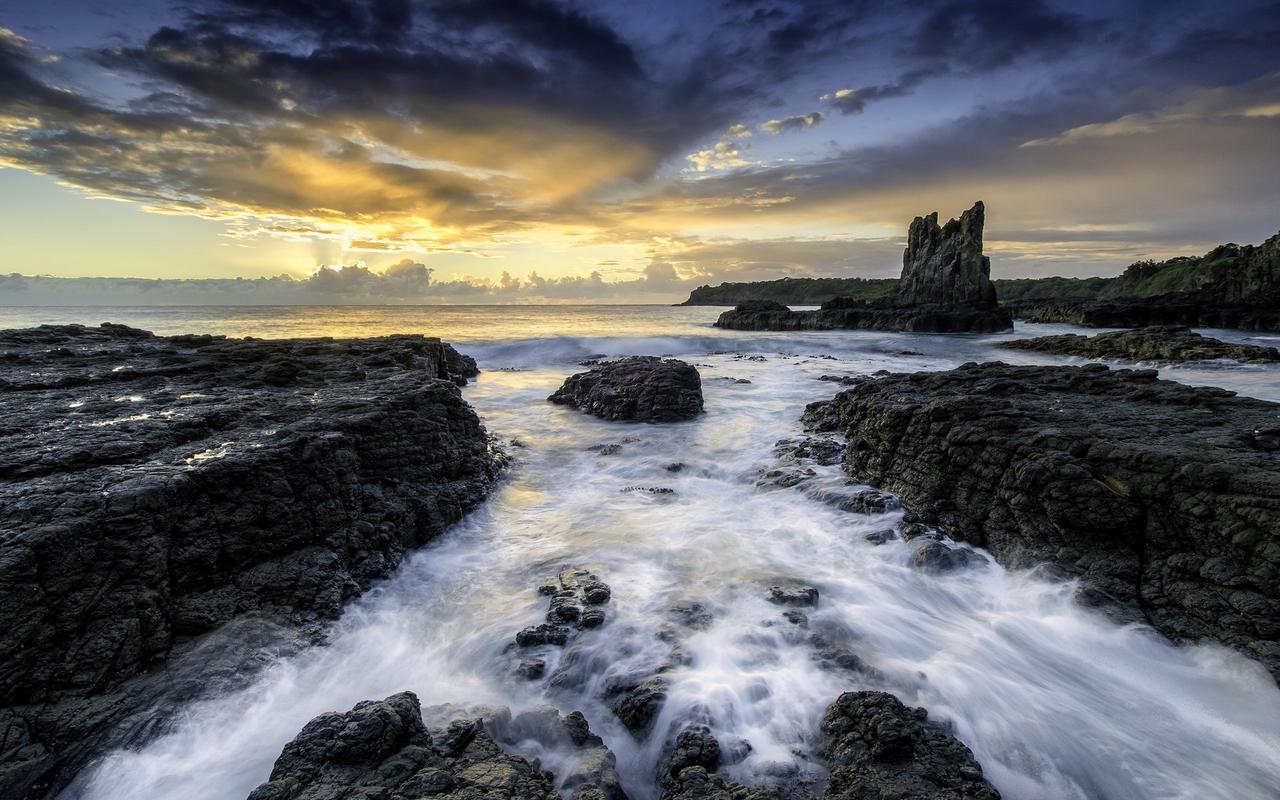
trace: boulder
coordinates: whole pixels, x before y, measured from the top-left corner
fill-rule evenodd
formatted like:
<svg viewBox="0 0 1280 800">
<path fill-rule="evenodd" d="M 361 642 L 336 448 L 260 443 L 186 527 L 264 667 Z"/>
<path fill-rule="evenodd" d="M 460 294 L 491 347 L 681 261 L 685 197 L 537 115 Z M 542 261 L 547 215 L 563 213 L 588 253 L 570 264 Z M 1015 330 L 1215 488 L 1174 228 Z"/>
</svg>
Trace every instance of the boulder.
<svg viewBox="0 0 1280 800">
<path fill-rule="evenodd" d="M 931 722 L 923 709 L 907 707 L 892 695 L 883 692 L 863 691 L 845 693 L 826 711 L 821 726 L 823 754 L 830 770 L 829 786 L 823 796 L 827 800 L 888 800 L 900 798 L 928 798 L 932 800 L 997 800 L 1001 796 L 984 779 L 982 770 L 970 750 L 957 740 L 942 726 Z"/>
<path fill-rule="evenodd" d="M 645 422 L 667 422 L 693 419 L 703 412 L 703 400 L 700 377 L 696 368 L 684 361 L 648 356 L 634 356 L 603 363 L 586 372 L 570 376 L 559 389 L 548 398 L 549 402 L 573 406 L 586 413 L 610 420 Z"/>
</svg>

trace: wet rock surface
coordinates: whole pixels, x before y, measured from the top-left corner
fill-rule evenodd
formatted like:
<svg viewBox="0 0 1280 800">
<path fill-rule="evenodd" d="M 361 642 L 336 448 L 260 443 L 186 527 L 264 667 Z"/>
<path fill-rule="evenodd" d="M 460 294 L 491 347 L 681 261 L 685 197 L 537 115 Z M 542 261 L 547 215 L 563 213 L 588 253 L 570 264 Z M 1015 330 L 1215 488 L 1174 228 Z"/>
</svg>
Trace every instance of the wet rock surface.
<svg viewBox="0 0 1280 800">
<path fill-rule="evenodd" d="M 998 800 L 1000 795 L 986 782 L 981 769 L 969 749 L 949 734 L 944 727 L 930 722 L 924 709 L 906 707 L 892 695 L 882 692 L 863 691 L 846 693 L 827 709 L 822 722 L 823 751 L 830 770 L 829 784 L 823 796 L 829 800 L 851 800 L 903 798 L 929 798 L 933 800 Z"/>
<path fill-rule="evenodd" d="M 820 794 L 803 786 L 779 784 L 751 789 L 715 773 L 724 762 L 722 746 L 705 726 L 689 726 L 679 733 L 662 760 L 658 776 L 661 800 L 801 800 L 820 797 L 824 800 L 999 800 L 1000 794 L 988 784 L 970 750 L 951 735 L 945 726 L 930 721 L 925 710 L 903 705 L 897 698 L 884 692 L 864 691 L 845 693 L 825 711 L 820 732 L 822 756 L 830 773 L 827 784 Z"/>
<path fill-rule="evenodd" d="M 572 406 L 586 413 L 609 420 L 645 422 L 667 422 L 693 419 L 703 412 L 703 400 L 700 375 L 695 367 L 683 361 L 649 356 L 635 356 L 602 363 L 585 372 L 570 376 L 559 389 L 548 398 L 550 402 Z"/>
<path fill-rule="evenodd" d="M 1280 300 L 1263 303 L 1221 303 L 1216 298 L 1189 293 L 1180 293 L 1146 298 L 1088 299 L 1025 299 L 1004 304 L 1004 308 L 1016 319 L 1038 323 L 1068 323 L 1097 328 L 1133 328 L 1157 326 L 1182 326 L 1269 331 L 1280 331 Z"/>
<path fill-rule="evenodd" d="M 858 329 L 913 332 L 994 332 L 1012 328 L 1010 313 L 998 305 L 995 290 L 989 278 L 990 262 L 982 253 L 985 207 L 980 201 L 958 218 L 939 226 L 936 213 L 914 219 L 908 230 L 908 245 L 904 253 L 902 275 L 892 295 L 870 301 L 839 296 L 823 303 L 817 311 L 792 311 L 786 306 L 770 300 L 749 301 L 719 315 L 717 327 L 744 330 L 813 330 Z"/>
<path fill-rule="evenodd" d="M 475 362 L 435 339 L 407 335 L 364 340 L 235 340 L 212 336 L 159 337 L 123 325 L 53 326 L 0 332 L 0 501 L 5 510 L 0 539 L 0 698 L 10 729 L 0 777 L 5 796 L 39 795 L 62 782 L 79 763 L 107 745 L 143 741 L 163 725 L 153 707 L 168 707 L 239 679 L 268 649 L 287 649 L 315 639 L 348 600 L 394 569 L 407 551 L 426 542 L 484 499 L 495 479 L 501 460 L 457 386 L 476 373 Z"/>
<path fill-rule="evenodd" d="M 539 593 L 550 598 L 545 622 L 524 628 L 515 635 L 514 645 L 522 651 L 538 648 L 564 647 L 581 631 L 602 627 L 606 619 L 605 610 L 601 607 L 611 600 L 611 588 L 592 573 L 578 567 L 566 567 L 559 571 L 556 578 L 539 586 Z M 531 680 L 542 678 L 546 673 L 546 660 L 535 653 L 522 655 L 515 668 L 516 675 Z"/>
<path fill-rule="evenodd" d="M 833 407 L 847 438 L 845 469 L 854 477 L 896 493 L 919 521 L 939 524 L 952 536 L 989 549 L 1003 564 L 1018 566 L 1047 562 L 1084 579 L 1082 600 L 1139 615 L 1176 642 L 1213 638 L 1258 659 L 1275 675 L 1280 674 L 1280 434 L 1280 405 L 1160 380 L 1149 370 L 1111 370 L 1101 364 L 1078 367 L 1017 367 L 992 362 L 939 373 L 896 374 L 862 384 L 836 397 Z M 938 565 L 943 552 L 930 545 L 919 553 L 924 568 Z"/>
<path fill-rule="evenodd" d="M 1024 339 L 1000 343 L 998 347 L 1088 358 L 1122 359 L 1137 361 L 1182 362 L 1216 359 L 1230 359 L 1247 363 L 1263 363 L 1280 361 L 1280 348 L 1230 343 L 1201 335 L 1181 326 L 1153 326 L 1124 331 L 1085 336 L 1078 334 L 1070 334 Z"/>
<path fill-rule="evenodd" d="M 417 697 L 408 691 L 377 701 L 364 701 L 345 713 L 330 712 L 316 717 L 283 749 L 268 780 L 249 795 L 250 800 L 318 800 L 343 797 L 390 798 L 448 798 L 452 800 L 560 800 L 553 775 L 543 770 L 537 761 L 508 753 L 499 743 L 535 738 L 550 746 L 568 747 L 577 753 L 576 766 L 560 780 L 574 800 L 627 800 L 619 785 L 613 755 L 591 731 L 580 713 L 561 717 L 552 709 L 540 709 L 514 716 L 504 709 L 498 709 L 487 719 L 458 719 L 433 732 L 425 726 Z"/>
</svg>

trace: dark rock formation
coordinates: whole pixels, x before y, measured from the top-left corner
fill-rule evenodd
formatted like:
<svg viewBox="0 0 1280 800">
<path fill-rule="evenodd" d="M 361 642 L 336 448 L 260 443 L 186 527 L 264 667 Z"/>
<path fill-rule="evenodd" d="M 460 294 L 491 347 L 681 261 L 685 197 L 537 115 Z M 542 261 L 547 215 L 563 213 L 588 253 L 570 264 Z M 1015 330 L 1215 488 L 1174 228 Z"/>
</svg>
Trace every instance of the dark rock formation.
<svg viewBox="0 0 1280 800">
<path fill-rule="evenodd" d="M 940 373 L 897 374 L 862 384 L 837 396 L 833 404 L 847 438 L 846 469 L 853 477 L 897 493 L 918 520 L 940 524 L 951 535 L 989 549 L 1003 563 L 1018 566 L 1047 561 L 1085 579 L 1085 599 L 1139 614 L 1173 640 L 1216 639 L 1251 655 L 1280 676 L 1280 412 L 1280 405 L 1233 396 L 1230 392 L 1158 380 L 1154 371 L 1110 370 L 1100 364 L 1077 367 L 1015 367 L 993 362 Z"/>
<path fill-rule="evenodd" d="M 830 770 L 829 784 L 824 796 L 828 800 L 888 800 L 900 798 L 928 798 L 932 800 L 998 800 L 999 795 L 985 780 L 981 769 L 968 748 L 954 738 L 942 727 L 929 721 L 923 709 L 906 707 L 892 695 L 882 692 L 863 691 L 846 693 L 827 709 L 822 722 L 823 751 Z"/>
<path fill-rule="evenodd" d="M 847 692 L 827 709 L 821 724 L 822 755 L 831 773 L 822 800 L 999 800 L 1000 794 L 986 782 L 981 768 L 967 747 L 950 735 L 945 726 L 929 721 L 924 709 L 906 707 L 893 696 L 882 692 Z M 816 796 L 798 786 L 745 787 L 716 774 L 722 762 L 722 747 L 706 727 L 694 725 L 681 730 L 660 764 L 658 779 L 661 800 L 800 800 Z"/>
<path fill-rule="evenodd" d="M 1280 362 L 1280 352 L 1277 348 L 1228 343 L 1198 334 L 1185 327 L 1173 326 L 1157 326 L 1088 336 L 1070 334 L 1022 339 L 1000 343 L 999 347 L 1089 358 L 1103 358 L 1148 361 L 1182 362 L 1224 358 L 1251 363 Z"/>
<path fill-rule="evenodd" d="M 547 399 L 551 402 L 573 406 L 585 412 L 605 419 L 644 422 L 666 422 L 692 419 L 702 412 L 703 402 L 700 377 L 696 368 L 682 361 L 648 356 L 634 356 L 604 363 L 586 372 L 570 376 L 560 388 Z"/>
<path fill-rule="evenodd" d="M 639 738 L 650 730 L 667 697 L 670 682 L 662 673 L 670 669 L 670 665 L 663 665 L 657 674 L 636 678 L 613 681 L 605 690 L 605 699 L 608 706 L 628 730 Z"/>
<path fill-rule="evenodd" d="M 909 306 L 928 305 L 970 307 L 975 309 L 996 307 L 997 302 L 995 290 L 990 281 L 990 261 L 983 253 L 984 204 L 980 200 L 957 219 L 952 219 L 940 228 L 937 213 L 915 218 L 909 228 L 903 270 L 893 298 L 900 304 Z"/>
<path fill-rule="evenodd" d="M 345 713 L 326 713 L 315 718 L 282 750 L 268 781 L 250 793 L 249 800 L 326 800 L 343 797 L 416 799 L 442 796 L 462 800 L 561 800 L 550 775 L 535 761 L 506 753 L 496 740 L 537 738 L 549 746 L 571 746 L 581 754 L 576 768 L 562 781 L 574 800 L 627 800 L 618 783 L 613 757 L 578 712 L 562 718 L 551 709 L 530 711 L 513 718 L 503 708 L 494 720 L 462 719 L 433 734 L 424 724 L 417 696 L 407 691 L 381 701 L 364 701 Z"/>
<path fill-rule="evenodd" d="M 1253 303 L 1221 304 L 1212 297 L 1191 293 L 1182 293 L 1147 297 L 1105 300 L 1095 299 L 1055 299 L 1045 300 L 1029 299 L 1012 302 L 1002 305 L 1014 318 L 1035 323 L 1068 323 L 1101 328 L 1129 328 L 1159 326 L 1183 326 L 1270 331 L 1280 331 L 1280 299 Z"/>
<path fill-rule="evenodd" d="M 567 566 L 560 571 L 555 579 L 539 587 L 539 594 L 551 597 L 545 623 L 524 628 L 515 635 L 514 641 L 517 648 L 564 647 L 579 631 L 601 627 L 605 621 L 605 610 L 599 607 L 608 603 L 611 597 L 611 589 L 595 575 L 586 570 Z M 534 655 L 521 658 L 515 668 L 517 674 L 527 679 L 537 679 L 545 676 L 546 664 L 542 658 Z"/>
<path fill-rule="evenodd" d="M 6 725 L 0 795 L 18 797 L 54 789 L 95 750 L 151 736 L 165 717 L 160 711 L 238 678 L 263 648 L 296 646 L 338 615 L 345 602 L 394 569 L 407 551 L 424 543 L 483 500 L 500 464 L 478 419 L 456 387 L 476 372 L 474 362 L 435 339 L 407 335 L 365 340 L 233 340 L 209 336 L 160 337 L 121 325 L 57 326 L 0 333 L 0 572 L 0 725 Z"/>
<path fill-rule="evenodd" d="M 990 277 L 990 260 L 981 253 L 985 208 L 980 201 L 959 217 L 939 227 L 936 213 L 914 219 L 908 230 L 908 245 L 904 253 L 902 274 L 892 295 L 872 300 L 839 296 L 823 303 L 818 311 L 793 311 L 772 300 L 748 301 L 720 315 L 716 326 L 744 330 L 808 330 L 863 329 L 920 332 L 990 332 L 1010 329 L 1013 322 L 1007 311 L 999 307 Z"/>
</svg>

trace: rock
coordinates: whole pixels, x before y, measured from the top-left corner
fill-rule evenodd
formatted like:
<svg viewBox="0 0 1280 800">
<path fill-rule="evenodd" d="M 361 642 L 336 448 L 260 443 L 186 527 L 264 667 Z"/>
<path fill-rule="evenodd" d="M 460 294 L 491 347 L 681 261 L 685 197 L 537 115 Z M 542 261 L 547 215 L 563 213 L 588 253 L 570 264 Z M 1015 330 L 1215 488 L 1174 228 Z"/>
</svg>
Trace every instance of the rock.
<svg viewBox="0 0 1280 800">
<path fill-rule="evenodd" d="M 787 461 L 811 461 L 820 465 L 831 465 L 838 464 L 842 460 L 844 447 L 843 443 L 831 437 L 807 437 L 798 440 L 790 439 L 779 440 L 775 445 L 775 453 Z"/>
<path fill-rule="evenodd" d="M 1138 361 L 1183 362 L 1224 358 L 1249 363 L 1280 362 L 1280 352 L 1277 348 L 1229 343 L 1203 336 L 1181 326 L 1154 326 L 1090 336 L 1071 334 L 1023 339 L 999 343 L 998 347 L 1088 358 L 1124 359 Z"/>
<path fill-rule="evenodd" d="M 362 340 L 239 340 L 208 336 L 160 337 L 128 327 L 69 325 L 0 332 L 0 496 L 6 524 L 0 547 L 0 704 L 22 719 L 32 741 L 27 753 L 46 752 L 15 785 L 0 786 L 0 796 L 22 795 L 38 784 L 53 792 L 87 759 L 111 745 L 141 741 L 164 722 L 151 708 L 169 708 L 242 680 L 266 648 L 284 651 L 311 641 L 351 598 L 394 570 L 406 553 L 434 537 L 482 501 L 492 486 L 502 461 L 457 386 L 476 373 L 475 362 L 436 339 L 403 335 Z"/>
<path fill-rule="evenodd" d="M 381 701 L 364 701 L 345 713 L 326 713 L 315 718 L 282 750 L 268 781 L 249 794 L 249 800 L 327 800 L 331 798 L 402 798 L 406 800 L 440 796 L 462 800 L 559 800 L 552 775 L 542 770 L 537 762 L 505 752 L 500 745 L 531 741 L 572 754 L 572 767 L 563 777 L 563 787 L 579 800 L 627 800 L 618 780 L 614 758 L 578 712 L 563 717 L 551 708 L 537 708 L 513 717 L 507 709 L 497 709 L 489 719 L 458 719 L 433 734 L 425 725 L 416 695 L 405 691 Z"/>
<path fill-rule="evenodd" d="M 673 742 L 668 743 L 667 751 L 660 761 L 658 783 L 660 800 L 764 800 L 778 795 L 766 790 L 753 790 L 714 774 L 722 763 L 722 752 L 719 743 L 705 725 L 692 725 L 681 730 Z"/>
<path fill-rule="evenodd" d="M 830 770 L 829 786 L 823 796 L 831 800 L 865 800 L 869 798 L 929 798 L 933 800 L 998 800 L 999 794 L 985 781 L 981 768 L 968 748 L 948 734 L 945 728 L 929 721 L 923 709 L 906 707 L 892 695 L 883 692 L 864 691 L 845 693 L 825 712 L 821 727 L 823 753 Z"/>
<path fill-rule="evenodd" d="M 773 301 L 750 301 L 720 315 L 717 327 L 745 330 L 813 330 L 858 329 L 923 332 L 995 332 L 1012 328 L 1011 314 L 998 305 L 995 290 L 989 278 L 990 262 L 981 252 L 985 210 L 981 200 L 957 219 L 939 227 L 936 213 L 914 219 L 908 229 L 908 245 L 904 253 L 902 274 L 894 291 L 887 297 L 871 300 L 837 297 L 823 303 L 818 311 L 794 311 Z"/>
<path fill-rule="evenodd" d="M 801 607 L 817 607 L 820 592 L 814 587 L 806 585 L 772 585 L 769 590 L 769 601 L 781 605 Z"/>
<path fill-rule="evenodd" d="M 696 368 L 682 361 L 648 356 L 635 356 L 604 363 L 588 371 L 571 376 L 547 399 L 554 403 L 574 406 L 582 411 L 605 419 L 644 422 L 666 422 L 692 419 L 702 413 L 703 403 L 700 377 Z"/>
<path fill-rule="evenodd" d="M 515 637 L 515 643 L 522 648 L 550 645 L 555 646 L 562 646 L 566 644 L 569 633 L 567 629 L 561 626 L 544 623 L 536 626 L 529 626 L 518 632 Z"/>
<path fill-rule="evenodd" d="M 661 674 L 655 674 L 636 681 L 626 681 L 616 682 L 606 688 L 605 697 L 606 703 L 627 729 L 638 738 L 642 738 L 651 728 L 666 699 L 669 685 L 668 679 Z"/>
<path fill-rule="evenodd" d="M 611 598 L 611 588 L 590 571 L 573 567 L 564 567 L 555 578 L 539 587 L 539 593 L 550 598 L 545 623 L 524 628 L 515 635 L 515 644 L 517 648 L 564 647 L 577 631 L 597 628 L 603 625 L 606 619 L 605 613 L 599 606 L 608 603 Z M 545 662 L 541 659 L 524 657 L 516 664 L 515 671 L 518 676 L 528 679 L 538 679 L 545 675 Z"/>
<path fill-rule="evenodd" d="M 839 420 L 835 413 L 835 408 L 831 401 L 816 401 L 808 404 L 802 414 L 801 419 L 804 430 L 808 432 L 833 432 L 839 429 Z"/>
<path fill-rule="evenodd" d="M 893 375 L 846 391 L 833 401 L 847 439 L 845 469 L 855 479 L 893 491 L 912 512 L 913 523 L 937 524 L 950 536 L 985 548 L 1004 564 L 1018 568 L 1046 561 L 1083 580 L 1087 599 L 1138 614 L 1174 641 L 1218 640 L 1260 660 L 1276 676 L 1280 671 L 1280 462 L 1270 431 L 1280 430 L 1280 405 L 1236 396 L 1223 390 L 1160 381 L 1151 370 L 1110 370 L 1104 366 L 1023 367 L 969 364 L 948 372 Z"/>
<path fill-rule="evenodd" d="M 703 725 L 697 725 L 682 729 L 668 752 L 662 760 L 659 773 L 660 783 L 678 777 L 679 773 L 690 767 L 700 767 L 710 773 L 715 772 L 720 765 L 721 757 L 719 743 L 711 733 L 710 729 Z"/>
<path fill-rule="evenodd" d="M 901 507 L 898 499 L 889 493 L 863 487 L 856 482 L 848 482 L 838 485 L 816 486 L 807 493 L 815 499 L 850 513 L 873 515 L 896 511 Z"/>
<path fill-rule="evenodd" d="M 912 565 L 925 572 L 936 574 L 954 572 L 973 566 L 979 566 L 986 563 L 986 559 L 974 551 L 961 547 L 953 547 L 935 539 L 928 539 L 914 549 L 911 558 Z"/>
<path fill-rule="evenodd" d="M 567 757 L 568 764 L 559 778 L 562 791 L 570 794 L 572 800 L 627 800 L 617 772 L 615 756 L 591 730 L 583 714 L 576 711 L 563 716 L 552 706 L 540 706 L 513 716 L 509 709 L 503 708 L 484 716 L 484 728 L 499 745 L 514 747 L 533 741 L 545 748 Z"/>
<path fill-rule="evenodd" d="M 864 536 L 864 540 L 874 545 L 881 545 L 894 540 L 898 538 L 896 531 L 890 528 L 875 531 Z"/>
<path fill-rule="evenodd" d="M 940 228 L 937 213 L 915 218 L 909 226 L 902 273 L 893 296 L 901 306 L 935 305 L 947 307 L 994 308 L 997 304 L 996 292 L 990 281 L 990 261 L 983 253 L 984 204 L 980 201 L 956 219 L 952 219 Z"/>
</svg>

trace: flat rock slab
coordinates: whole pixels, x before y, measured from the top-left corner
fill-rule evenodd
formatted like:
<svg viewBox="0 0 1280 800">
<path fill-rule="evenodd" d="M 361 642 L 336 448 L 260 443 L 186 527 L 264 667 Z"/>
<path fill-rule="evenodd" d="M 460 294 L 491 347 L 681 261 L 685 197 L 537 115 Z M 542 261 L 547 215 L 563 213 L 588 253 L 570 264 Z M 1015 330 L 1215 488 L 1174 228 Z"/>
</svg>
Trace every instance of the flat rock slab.
<svg viewBox="0 0 1280 800">
<path fill-rule="evenodd" d="M 997 347 L 1079 357 L 1159 362 L 1184 362 L 1217 359 L 1230 359 L 1247 363 L 1280 362 L 1280 351 L 1276 348 L 1225 342 L 1201 335 L 1181 326 L 1152 326 L 1137 329 L 1086 336 L 1078 334 L 1069 334 L 1023 339 L 1000 343 Z"/>
<path fill-rule="evenodd" d="M 406 335 L 364 340 L 236 340 L 210 336 L 160 337 L 122 325 L 54 326 L 0 333 L 0 584 L 0 710 L 24 722 L 25 766 L 0 768 L 0 795 L 45 780 L 63 757 L 40 743 L 74 744 L 81 758 L 93 755 L 89 742 L 123 717 L 207 683 L 210 664 L 230 675 L 238 669 L 220 653 L 206 652 L 177 669 L 171 657 L 188 652 L 230 621 L 259 620 L 265 630 L 316 629 L 377 578 L 389 575 L 408 551 L 426 542 L 483 500 L 493 483 L 501 461 L 457 386 L 476 373 L 474 362 L 436 339 Z"/>
<path fill-rule="evenodd" d="M 845 469 L 854 477 L 899 495 L 916 520 L 941 524 L 949 535 L 986 547 L 1003 563 L 1017 567 L 1046 561 L 1084 579 L 1083 599 L 1139 616 L 1177 642 L 1213 638 L 1258 659 L 1275 675 L 1280 675 L 1280 405 L 1236 396 L 1231 392 L 1158 380 L 1153 370 L 1112 370 L 1097 364 L 1075 367 L 1024 367 L 973 363 L 947 372 L 896 374 L 864 382 L 836 397 L 831 407 L 847 437 Z"/>
<path fill-rule="evenodd" d="M 549 402 L 572 406 L 586 413 L 608 420 L 645 422 L 667 422 L 693 419 L 703 412 L 703 399 L 700 376 L 695 367 L 683 361 L 649 356 L 635 356 L 602 363 L 588 371 L 570 376 L 559 389 L 548 398 Z"/>
</svg>

